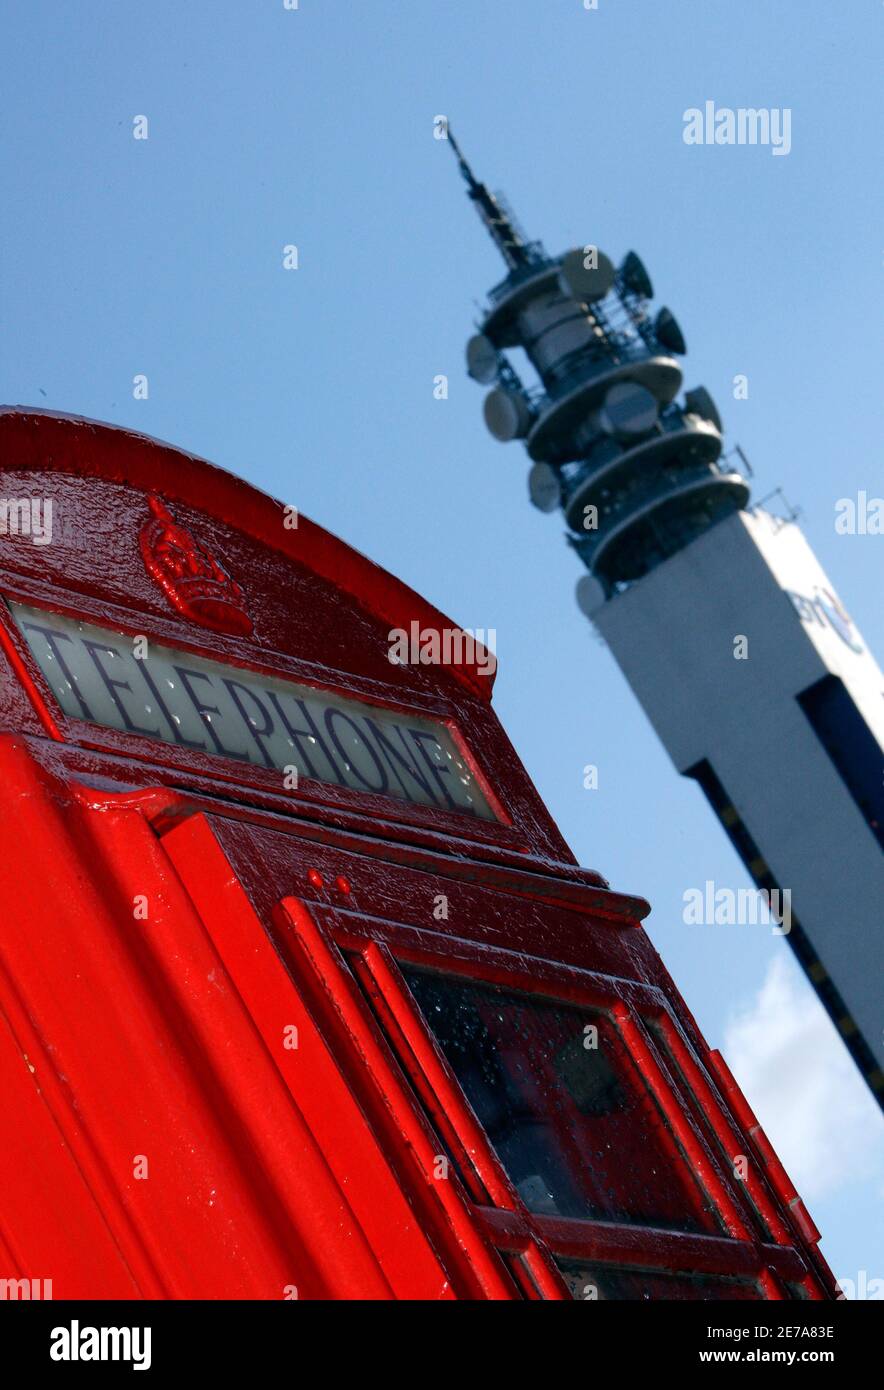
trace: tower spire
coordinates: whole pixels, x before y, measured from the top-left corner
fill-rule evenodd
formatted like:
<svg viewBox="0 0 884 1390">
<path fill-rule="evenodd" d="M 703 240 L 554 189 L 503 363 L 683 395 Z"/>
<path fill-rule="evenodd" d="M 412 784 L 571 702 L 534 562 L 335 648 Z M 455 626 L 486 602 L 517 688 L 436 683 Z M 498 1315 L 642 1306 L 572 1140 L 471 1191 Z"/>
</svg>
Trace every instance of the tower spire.
<svg viewBox="0 0 884 1390">
<path fill-rule="evenodd" d="M 505 212 L 484 184 L 477 180 L 449 127 L 447 137 L 458 161 L 460 170 L 468 188 L 468 195 L 476 206 L 479 214 L 510 270 L 514 270 L 531 262 L 530 252 Z"/>
<path fill-rule="evenodd" d="M 672 311 L 662 306 L 652 320 L 647 309 L 654 287 L 637 253 L 629 252 L 618 269 L 597 246 L 574 247 L 557 256 L 547 255 L 538 242 L 524 242 L 499 204 L 476 179 L 449 130 L 448 135 L 472 198 L 509 267 L 505 280 L 493 288 L 467 349 L 468 372 L 476 381 L 491 388 L 484 403 L 485 424 L 499 441 L 523 439 L 533 465 L 529 477 L 530 499 L 543 511 L 563 510 L 569 530 L 567 538 L 589 573 L 581 579 L 577 600 L 585 610 L 640 578 L 713 524 L 745 506 L 750 494 L 746 481 L 729 460 L 721 462 L 722 428 L 714 402 L 702 387 L 686 392 L 683 406 L 675 400 L 682 386 L 682 370 L 675 358 L 687 352 L 684 337 Z M 506 352 L 521 347 L 539 377 L 539 386 L 525 388 Z"/>
</svg>

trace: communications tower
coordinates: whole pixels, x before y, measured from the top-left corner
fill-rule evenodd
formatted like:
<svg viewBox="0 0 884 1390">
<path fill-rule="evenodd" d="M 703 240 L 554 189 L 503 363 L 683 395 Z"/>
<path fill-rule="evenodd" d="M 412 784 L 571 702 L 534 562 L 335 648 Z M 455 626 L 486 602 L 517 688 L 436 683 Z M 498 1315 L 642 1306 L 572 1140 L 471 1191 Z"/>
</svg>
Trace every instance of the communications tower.
<svg viewBox="0 0 884 1390">
<path fill-rule="evenodd" d="M 577 602 L 609 646 L 680 774 L 696 779 L 759 890 L 781 904 L 791 900 L 787 940 L 878 1102 L 884 1106 L 884 677 L 795 521 L 750 504 L 749 468 L 738 446 L 724 455 L 722 421 L 709 391 L 699 385 L 680 396 L 685 338 L 670 309 L 651 310 L 652 283 L 640 256 L 630 250 L 618 267 L 594 244 L 550 255 L 539 241 L 526 241 L 507 208 L 476 179 L 449 130 L 468 193 L 506 264 L 507 276 L 492 288 L 466 352 L 468 375 L 488 389 L 483 409 L 487 428 L 499 442 L 522 440 L 530 459 L 529 500 L 543 512 L 563 512 L 567 539 L 585 570 L 577 585 Z M 507 354 L 523 348 L 538 380 L 523 383 Z"/>
</svg>

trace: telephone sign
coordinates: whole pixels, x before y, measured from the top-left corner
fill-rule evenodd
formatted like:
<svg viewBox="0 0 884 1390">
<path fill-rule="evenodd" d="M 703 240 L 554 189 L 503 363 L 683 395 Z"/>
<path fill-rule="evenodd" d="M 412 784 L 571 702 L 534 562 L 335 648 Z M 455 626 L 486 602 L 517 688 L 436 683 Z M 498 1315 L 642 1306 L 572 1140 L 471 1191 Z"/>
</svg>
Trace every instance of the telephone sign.
<svg viewBox="0 0 884 1390">
<path fill-rule="evenodd" d="M 493 819 L 493 814 L 450 731 L 443 724 L 408 716 L 169 648 L 13 602 L 10 606 L 20 631 L 65 714 L 77 719 L 212 754 L 334 784 L 402 798 L 410 802 Z"/>
</svg>

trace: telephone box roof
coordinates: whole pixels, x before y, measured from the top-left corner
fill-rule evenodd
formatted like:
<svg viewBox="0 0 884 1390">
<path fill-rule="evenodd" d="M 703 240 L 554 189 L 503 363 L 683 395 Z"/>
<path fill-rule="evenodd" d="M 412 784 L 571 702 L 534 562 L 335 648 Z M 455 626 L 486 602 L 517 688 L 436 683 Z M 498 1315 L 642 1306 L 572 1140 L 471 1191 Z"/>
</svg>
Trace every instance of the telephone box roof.
<svg viewBox="0 0 884 1390">
<path fill-rule="evenodd" d="M 310 570 L 353 597 L 355 603 L 389 628 L 409 632 L 416 622 L 422 632 L 452 631 L 458 626 L 392 574 L 299 512 L 296 529 L 284 526 L 285 505 L 239 477 L 196 455 L 128 428 L 29 406 L 0 406 L 0 468 L 46 470 L 108 480 L 206 512 Z M 454 661 L 446 668 L 459 683 L 485 700 L 490 700 L 495 664 L 484 662 L 481 647 L 473 660 Z"/>
</svg>

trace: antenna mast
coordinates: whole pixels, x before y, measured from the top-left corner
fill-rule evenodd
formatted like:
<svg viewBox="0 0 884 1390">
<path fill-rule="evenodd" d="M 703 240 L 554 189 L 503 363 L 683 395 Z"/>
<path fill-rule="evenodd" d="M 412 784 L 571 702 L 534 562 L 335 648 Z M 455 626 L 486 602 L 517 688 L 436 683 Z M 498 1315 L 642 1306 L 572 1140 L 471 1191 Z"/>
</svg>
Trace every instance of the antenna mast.
<svg viewBox="0 0 884 1390">
<path fill-rule="evenodd" d="M 476 206 L 480 216 L 511 271 L 532 263 L 530 251 L 495 198 L 484 185 L 476 179 L 449 127 L 448 139 L 458 161 L 461 173 L 468 187 L 468 195 Z"/>
</svg>

